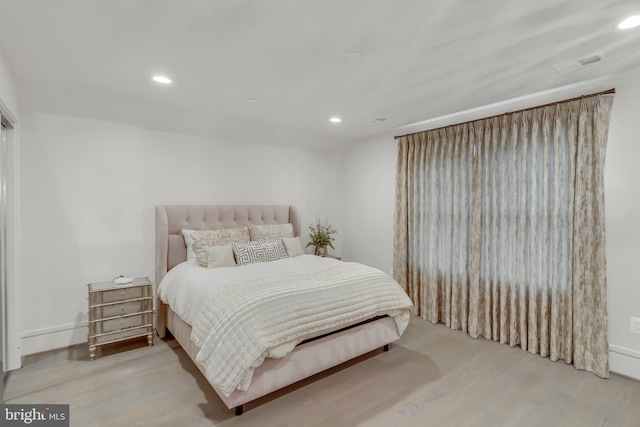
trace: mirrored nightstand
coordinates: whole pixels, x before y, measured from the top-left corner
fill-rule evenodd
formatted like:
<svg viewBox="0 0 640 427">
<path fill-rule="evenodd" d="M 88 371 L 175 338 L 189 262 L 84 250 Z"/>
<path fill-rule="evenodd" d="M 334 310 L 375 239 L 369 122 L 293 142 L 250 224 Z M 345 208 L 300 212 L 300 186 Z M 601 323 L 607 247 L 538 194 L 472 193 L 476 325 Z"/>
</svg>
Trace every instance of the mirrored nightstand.
<svg viewBox="0 0 640 427">
<path fill-rule="evenodd" d="M 88 337 L 90 358 L 95 360 L 96 348 L 103 345 L 141 337 L 146 337 L 149 346 L 153 345 L 153 285 L 147 277 L 133 279 L 132 283 L 124 284 L 117 284 L 112 281 L 88 284 L 89 316 L 89 332 Z"/>
</svg>

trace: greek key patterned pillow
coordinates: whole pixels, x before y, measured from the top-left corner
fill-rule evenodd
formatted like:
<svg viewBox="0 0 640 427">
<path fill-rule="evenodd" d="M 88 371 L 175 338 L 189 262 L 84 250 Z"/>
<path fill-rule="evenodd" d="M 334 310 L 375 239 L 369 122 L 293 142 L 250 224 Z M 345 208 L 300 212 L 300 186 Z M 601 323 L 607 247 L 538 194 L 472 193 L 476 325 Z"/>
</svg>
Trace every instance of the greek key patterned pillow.
<svg viewBox="0 0 640 427">
<path fill-rule="evenodd" d="M 251 240 L 274 239 L 281 238 L 285 237 L 290 238 L 294 237 L 293 230 L 293 225 L 290 223 L 283 224 L 276 224 L 254 225 L 250 225 L 249 229 Z"/>
<path fill-rule="evenodd" d="M 233 244 L 233 251 L 235 255 L 237 265 L 245 265 L 260 262 L 272 261 L 288 257 L 285 247 L 281 239 L 264 239 L 260 240 L 255 240 Z"/>
</svg>

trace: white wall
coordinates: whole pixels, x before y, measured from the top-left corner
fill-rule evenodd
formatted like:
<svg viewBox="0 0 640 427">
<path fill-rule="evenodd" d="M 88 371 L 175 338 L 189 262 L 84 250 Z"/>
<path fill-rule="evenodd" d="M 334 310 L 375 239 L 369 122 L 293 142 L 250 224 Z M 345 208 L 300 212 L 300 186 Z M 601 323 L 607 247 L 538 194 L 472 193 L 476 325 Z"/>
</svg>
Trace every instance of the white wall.
<svg viewBox="0 0 640 427">
<path fill-rule="evenodd" d="M 605 184 L 608 276 L 608 304 L 610 352 L 610 367 L 613 372 L 640 379 L 640 335 L 629 332 L 629 316 L 640 317 L 640 194 L 637 184 L 640 180 L 640 167 L 636 164 L 640 156 L 640 139 L 637 124 L 640 117 L 640 82 L 634 74 L 612 78 L 616 90 L 611 120 L 605 169 Z M 396 144 L 391 133 L 383 136 L 356 144 L 347 152 L 343 154 L 343 175 L 344 183 L 343 222 L 346 232 L 343 248 L 344 258 L 364 262 L 388 272 L 393 261 L 393 217 L 395 198 Z"/>
<path fill-rule="evenodd" d="M 14 116 L 18 116 L 18 106 L 17 95 L 12 76 L 7 67 L 2 55 L 0 55 L 0 98 L 2 103 Z"/>
<path fill-rule="evenodd" d="M 27 114 L 22 117 L 21 185 L 22 307 L 23 355 L 86 341 L 87 337 L 87 283 L 108 280 L 120 274 L 154 277 L 155 267 L 155 205 L 164 204 L 294 204 L 301 213 L 303 240 L 308 238 L 306 226 L 315 219 L 317 213 L 329 218 L 341 230 L 341 191 L 338 185 L 339 156 L 298 150 L 224 142 L 191 136 L 158 132 L 115 123 L 39 114 Z"/>
<path fill-rule="evenodd" d="M 393 263 L 393 226 L 395 203 L 396 146 L 392 133 L 390 134 L 354 145 L 351 149 L 343 154 L 343 183 L 344 181 L 343 223 L 345 231 L 343 242 L 343 259 L 360 262 L 380 269 L 390 274 Z"/>
<path fill-rule="evenodd" d="M 635 72 L 618 78 L 612 113 L 605 166 L 605 194 L 606 222 L 609 338 L 610 344 L 610 364 L 612 370 L 640 380 L 640 334 L 630 333 L 630 316 L 640 318 L 640 193 L 638 186 L 640 179 L 640 168 L 637 163 L 640 158 L 640 134 L 638 127 L 640 116 L 640 83 Z"/>
</svg>

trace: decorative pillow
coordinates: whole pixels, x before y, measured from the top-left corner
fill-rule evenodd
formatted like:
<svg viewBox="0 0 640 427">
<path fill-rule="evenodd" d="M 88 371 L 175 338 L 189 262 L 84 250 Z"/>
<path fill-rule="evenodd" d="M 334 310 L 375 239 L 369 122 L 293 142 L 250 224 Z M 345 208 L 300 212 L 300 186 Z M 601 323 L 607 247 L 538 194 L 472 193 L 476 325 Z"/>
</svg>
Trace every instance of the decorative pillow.
<svg viewBox="0 0 640 427">
<path fill-rule="evenodd" d="M 244 242 L 250 240 L 249 229 L 245 226 L 240 227 L 215 230 L 191 230 L 183 229 L 182 232 L 187 248 L 187 263 L 194 265 L 207 266 L 207 259 L 206 248 L 212 246 L 221 246 L 237 242 Z"/>
<path fill-rule="evenodd" d="M 206 247 L 207 261 L 207 268 L 231 267 L 235 267 L 236 263 L 234 258 L 232 244 L 220 246 L 214 246 Z"/>
<path fill-rule="evenodd" d="M 238 265 L 243 265 L 260 262 L 272 261 L 284 258 L 287 258 L 287 253 L 284 245 L 281 239 L 264 239 L 238 243 L 233 243 L 233 250 Z"/>
<path fill-rule="evenodd" d="M 287 253 L 289 257 L 295 257 L 301 255 L 305 253 L 303 248 L 299 237 L 295 237 L 291 238 L 283 237 L 282 241 L 286 249 Z"/>
<path fill-rule="evenodd" d="M 293 226 L 290 222 L 286 224 L 279 224 L 257 225 L 250 225 L 249 229 L 251 240 L 273 239 L 275 238 L 290 237 L 288 238 L 294 237 L 293 230 Z"/>
</svg>

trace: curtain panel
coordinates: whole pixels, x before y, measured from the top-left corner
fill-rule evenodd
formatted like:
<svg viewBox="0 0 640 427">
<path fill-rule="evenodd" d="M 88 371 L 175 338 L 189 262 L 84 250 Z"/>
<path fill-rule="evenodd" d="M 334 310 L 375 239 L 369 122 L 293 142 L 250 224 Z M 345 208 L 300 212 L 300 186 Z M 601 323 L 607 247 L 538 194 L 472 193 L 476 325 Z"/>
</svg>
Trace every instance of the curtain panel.
<svg viewBox="0 0 640 427">
<path fill-rule="evenodd" d="M 536 353 L 555 361 L 560 359 L 603 377 L 609 376 L 608 360 L 603 172 L 612 96 L 598 95 L 401 137 L 398 146 L 393 276 L 405 289 L 413 301 L 417 316 L 462 331 L 475 338 L 480 336 Z"/>
</svg>

